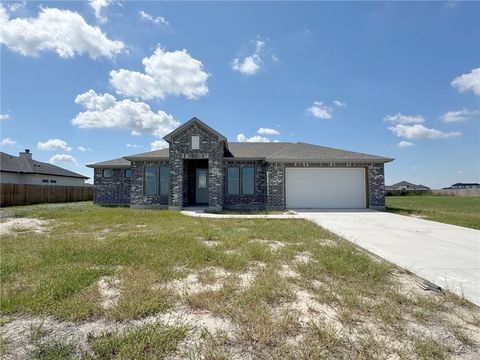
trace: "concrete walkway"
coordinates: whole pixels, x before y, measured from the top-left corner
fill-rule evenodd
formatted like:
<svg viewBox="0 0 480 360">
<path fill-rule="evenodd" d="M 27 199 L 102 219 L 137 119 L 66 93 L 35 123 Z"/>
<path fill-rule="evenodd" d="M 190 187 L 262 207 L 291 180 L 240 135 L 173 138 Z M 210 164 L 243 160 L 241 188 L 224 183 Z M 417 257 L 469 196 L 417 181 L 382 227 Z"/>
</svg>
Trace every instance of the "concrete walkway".
<svg viewBox="0 0 480 360">
<path fill-rule="evenodd" d="M 189 216 L 197 217 L 214 218 L 228 218 L 249 219 L 283 219 L 302 218 L 297 214 L 223 214 L 207 213 L 202 209 L 193 209 L 191 210 L 184 210 L 180 212 L 183 214 Z"/>
<path fill-rule="evenodd" d="M 480 231 L 411 217 L 370 210 L 336 210 L 294 210 L 301 216 L 377 255 L 389 261 L 409 270 L 430 281 L 459 295 L 464 296 L 474 303 L 480 306 Z"/>
</svg>

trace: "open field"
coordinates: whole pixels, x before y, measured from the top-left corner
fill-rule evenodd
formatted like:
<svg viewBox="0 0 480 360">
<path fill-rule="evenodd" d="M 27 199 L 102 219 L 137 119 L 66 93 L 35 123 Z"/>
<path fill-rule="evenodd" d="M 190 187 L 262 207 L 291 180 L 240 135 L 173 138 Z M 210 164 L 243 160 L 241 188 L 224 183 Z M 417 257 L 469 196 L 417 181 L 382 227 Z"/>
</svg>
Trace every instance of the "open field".
<svg viewBox="0 0 480 360">
<path fill-rule="evenodd" d="M 476 229 L 480 229 L 480 197 L 435 196 L 387 196 L 386 201 L 387 211 L 404 215 L 408 215 L 445 223 Z"/>
<path fill-rule="evenodd" d="M 475 359 L 480 356 L 480 309 L 470 303 L 449 293 L 442 294 L 420 290 L 414 276 L 368 255 L 347 242 L 305 220 L 233 219 L 208 219 L 187 217 L 175 212 L 121 208 L 102 208 L 88 203 L 57 204 L 10 208 L 3 211 L 1 247 L 2 258 L 1 267 L 2 294 L 0 326 L 1 335 L 0 348 L 5 358 L 62 359 L 182 359 L 316 359 L 331 358 L 384 359 L 437 359 L 448 358 Z"/>
</svg>

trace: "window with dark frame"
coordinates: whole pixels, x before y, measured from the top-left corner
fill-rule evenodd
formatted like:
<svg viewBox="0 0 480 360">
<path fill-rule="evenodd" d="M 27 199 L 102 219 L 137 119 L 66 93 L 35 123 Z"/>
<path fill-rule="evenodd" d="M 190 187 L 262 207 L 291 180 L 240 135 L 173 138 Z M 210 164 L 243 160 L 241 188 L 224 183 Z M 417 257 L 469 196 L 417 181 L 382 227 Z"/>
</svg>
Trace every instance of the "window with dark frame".
<svg viewBox="0 0 480 360">
<path fill-rule="evenodd" d="M 254 193 L 254 181 L 255 169 L 252 167 L 245 167 L 243 168 L 242 169 L 242 194 L 245 195 L 253 195 Z"/>
<path fill-rule="evenodd" d="M 57 180 L 50 180 L 50 183 L 57 183 Z"/>
<path fill-rule="evenodd" d="M 161 166 L 159 169 L 159 175 L 160 191 L 160 195 L 168 195 L 169 191 L 170 173 L 170 168 L 167 166 Z"/>
<path fill-rule="evenodd" d="M 47 179 L 42 179 L 42 183 L 47 183 L 50 181 Z"/>
<path fill-rule="evenodd" d="M 239 195 L 240 176 L 240 172 L 238 167 L 229 167 L 227 170 L 227 190 L 228 194 L 233 195 Z"/>
<path fill-rule="evenodd" d="M 131 178 L 132 176 L 132 170 L 130 169 L 125 169 L 124 172 L 124 177 L 127 178 Z"/>
<path fill-rule="evenodd" d="M 147 196 L 152 196 L 157 195 L 157 174 L 158 168 L 156 167 L 145 167 L 144 170 L 144 195 Z"/>
<path fill-rule="evenodd" d="M 109 178 L 113 176 L 113 170 L 111 169 L 103 169 L 102 172 L 102 177 L 107 178 Z"/>
</svg>

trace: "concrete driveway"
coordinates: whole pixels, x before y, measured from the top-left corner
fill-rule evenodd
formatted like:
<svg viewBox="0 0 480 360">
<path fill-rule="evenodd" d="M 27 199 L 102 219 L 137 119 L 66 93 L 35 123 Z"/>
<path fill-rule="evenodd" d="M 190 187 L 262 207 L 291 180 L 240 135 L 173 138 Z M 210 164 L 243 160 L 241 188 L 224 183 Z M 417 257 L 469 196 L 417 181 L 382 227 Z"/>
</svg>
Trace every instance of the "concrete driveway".
<svg viewBox="0 0 480 360">
<path fill-rule="evenodd" d="M 295 211 L 304 218 L 312 221 L 326 229 L 389 261 L 409 270 L 430 281 L 457 294 L 462 295 L 474 303 L 480 306 L 480 231 L 411 217 L 370 210 L 305 210 L 300 209 Z"/>
</svg>

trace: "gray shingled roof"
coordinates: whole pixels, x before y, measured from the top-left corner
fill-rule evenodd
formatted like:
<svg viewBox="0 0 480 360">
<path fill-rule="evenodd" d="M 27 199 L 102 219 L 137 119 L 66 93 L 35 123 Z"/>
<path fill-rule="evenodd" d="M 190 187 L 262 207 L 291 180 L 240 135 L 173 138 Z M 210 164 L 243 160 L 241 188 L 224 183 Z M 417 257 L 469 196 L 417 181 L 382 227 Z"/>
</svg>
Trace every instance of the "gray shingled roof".
<svg viewBox="0 0 480 360">
<path fill-rule="evenodd" d="M 130 167 L 131 163 L 130 161 L 122 157 L 123 158 L 119 158 L 102 162 L 95 163 L 86 165 L 87 167 L 94 168 L 125 168 Z"/>
<path fill-rule="evenodd" d="M 252 143 L 248 142 L 230 142 L 225 153 L 225 158 L 252 159 L 264 159 L 268 161 L 289 162 L 297 161 L 324 162 L 377 162 L 384 163 L 394 160 L 391 158 L 383 157 L 321 146 L 303 143 L 299 142 L 295 143 L 287 142 Z M 169 159 L 169 148 L 132 155 L 123 158 L 87 165 L 94 168 L 109 167 L 128 167 L 131 160 Z"/>
<path fill-rule="evenodd" d="M 406 181 L 403 181 L 399 182 L 389 186 L 385 186 L 385 189 L 388 190 L 393 190 L 398 189 L 401 187 L 406 187 L 407 189 L 414 190 L 430 190 L 430 188 L 426 186 L 419 184 L 414 184 Z"/>
<path fill-rule="evenodd" d="M 37 174 L 52 175 L 60 176 L 81 178 L 88 179 L 88 177 L 65 169 L 51 164 L 38 161 L 21 156 L 14 156 L 0 151 L 0 171 L 19 173 Z"/>
</svg>

